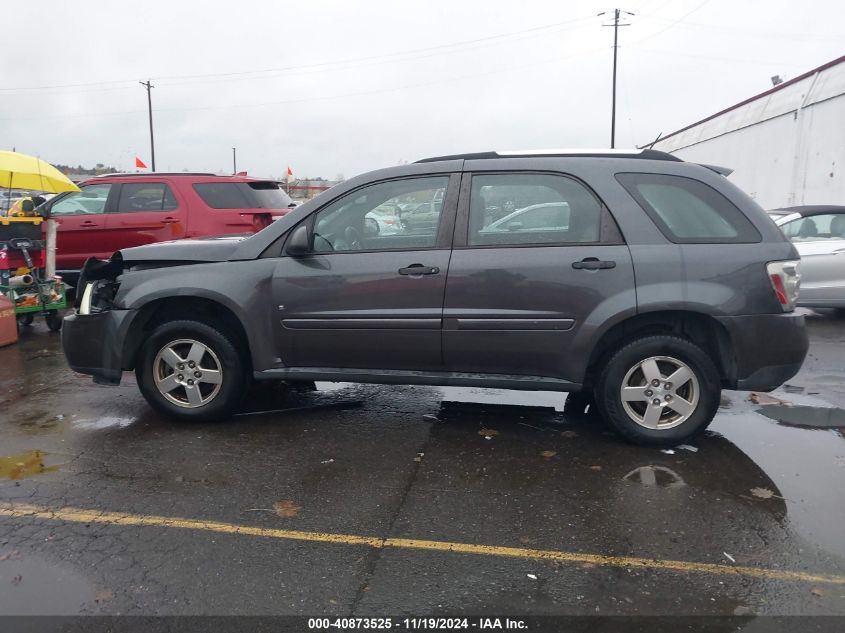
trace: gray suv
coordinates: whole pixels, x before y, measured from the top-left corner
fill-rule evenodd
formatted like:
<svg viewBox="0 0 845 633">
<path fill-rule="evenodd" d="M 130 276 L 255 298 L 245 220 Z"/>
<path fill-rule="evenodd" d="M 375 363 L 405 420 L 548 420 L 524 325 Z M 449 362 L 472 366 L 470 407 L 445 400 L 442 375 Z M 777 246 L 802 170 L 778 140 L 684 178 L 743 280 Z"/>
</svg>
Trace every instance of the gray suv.
<svg viewBox="0 0 845 633">
<path fill-rule="evenodd" d="M 798 253 L 756 203 L 711 167 L 688 163 L 659 151 L 495 152 L 440 157 L 360 175 L 309 201 L 255 235 L 160 243 L 118 251 L 109 261 L 89 260 L 82 273 L 75 313 L 64 320 L 63 345 L 70 366 L 102 383 L 118 384 L 124 371 L 135 370 L 140 389 L 152 408 L 179 419 L 223 418 L 237 410 L 252 380 L 345 381 L 397 384 L 454 385 L 571 392 L 566 401 L 569 411 L 596 411 L 630 441 L 665 446 L 686 440 L 706 427 L 717 412 L 721 389 L 772 390 L 797 373 L 809 348 L 803 317 L 793 312 L 800 277 Z M 383 230 L 371 212 L 379 207 L 414 208 L 427 204 L 434 221 Z"/>
</svg>

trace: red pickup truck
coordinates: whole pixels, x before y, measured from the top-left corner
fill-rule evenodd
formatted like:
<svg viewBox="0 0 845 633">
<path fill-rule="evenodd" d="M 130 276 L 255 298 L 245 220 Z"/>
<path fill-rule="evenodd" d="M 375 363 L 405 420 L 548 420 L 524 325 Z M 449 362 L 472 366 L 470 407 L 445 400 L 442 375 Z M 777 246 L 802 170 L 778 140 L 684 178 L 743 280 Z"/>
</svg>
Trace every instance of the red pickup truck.
<svg viewBox="0 0 845 633">
<path fill-rule="evenodd" d="M 295 205 L 276 181 L 244 177 L 189 173 L 146 173 L 142 174 L 118 174 L 99 176 L 80 183 L 80 192 L 66 193 L 51 199 L 38 209 L 57 221 L 57 271 L 69 284 L 74 284 L 85 261 L 90 256 L 106 259 L 119 249 L 157 242 L 187 238 L 257 232 L 267 226 L 276 218 L 284 215 Z"/>
</svg>

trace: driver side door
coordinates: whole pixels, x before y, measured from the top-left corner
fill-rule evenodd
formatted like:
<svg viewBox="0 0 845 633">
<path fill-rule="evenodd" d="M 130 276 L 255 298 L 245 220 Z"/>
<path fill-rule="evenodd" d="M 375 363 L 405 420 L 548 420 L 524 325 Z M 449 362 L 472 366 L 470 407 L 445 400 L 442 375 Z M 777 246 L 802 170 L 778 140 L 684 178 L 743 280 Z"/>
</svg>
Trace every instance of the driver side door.
<svg viewBox="0 0 845 633">
<path fill-rule="evenodd" d="M 58 271 L 78 271 L 89 256 L 106 259 L 113 253 L 106 237 L 105 224 L 105 213 L 114 203 L 115 185 L 107 183 L 97 183 L 81 186 L 79 192 L 73 192 L 49 202 L 50 217 L 56 221 L 57 227 L 56 267 Z"/>
<path fill-rule="evenodd" d="M 438 370 L 442 368 L 441 338 L 443 303 L 460 174 L 403 178 L 366 185 L 329 203 L 303 221 L 310 225 L 311 252 L 304 256 L 282 256 L 277 263 L 272 284 L 276 339 L 282 362 L 289 367 L 364 369 Z M 382 231 L 373 211 L 434 198 L 438 191 L 442 192 L 436 220 L 428 230 Z"/>
</svg>

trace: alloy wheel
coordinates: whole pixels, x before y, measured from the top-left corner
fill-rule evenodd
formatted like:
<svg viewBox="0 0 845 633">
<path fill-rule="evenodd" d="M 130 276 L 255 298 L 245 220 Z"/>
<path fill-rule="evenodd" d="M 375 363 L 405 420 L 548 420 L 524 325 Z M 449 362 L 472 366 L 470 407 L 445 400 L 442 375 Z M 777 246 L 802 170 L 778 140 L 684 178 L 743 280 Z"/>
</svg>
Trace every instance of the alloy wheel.
<svg viewBox="0 0 845 633">
<path fill-rule="evenodd" d="M 192 339 L 179 339 L 166 344 L 157 354 L 153 362 L 153 377 L 155 385 L 161 395 L 170 402 L 182 408 L 197 408 L 205 405 L 215 398 L 221 389 L 223 376 L 222 366 L 218 357 L 213 350 L 203 343 Z"/>
<path fill-rule="evenodd" d="M 648 429 L 661 430 L 673 428 L 681 424 L 689 418 L 697 408 L 700 397 L 699 383 L 692 369 L 685 363 L 675 358 L 667 356 L 654 356 L 637 363 L 625 374 L 620 391 L 623 407 L 628 416 L 638 424 Z"/>
</svg>

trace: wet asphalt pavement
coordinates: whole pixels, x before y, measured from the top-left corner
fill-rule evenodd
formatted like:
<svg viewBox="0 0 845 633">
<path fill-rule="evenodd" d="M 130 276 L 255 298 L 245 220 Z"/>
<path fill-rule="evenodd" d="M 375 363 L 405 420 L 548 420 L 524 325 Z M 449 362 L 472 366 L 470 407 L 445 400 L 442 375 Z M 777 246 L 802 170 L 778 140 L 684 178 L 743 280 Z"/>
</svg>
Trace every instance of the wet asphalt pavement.
<svg viewBox="0 0 845 633">
<path fill-rule="evenodd" d="M 178 424 L 162 420 L 147 407 L 128 374 L 119 388 L 98 386 L 65 367 L 58 338 L 40 323 L 24 332 L 19 345 L 0 349 L 0 614 L 302 614 L 315 615 L 546 614 L 845 615 L 845 319 L 826 314 L 810 317 L 812 348 L 804 369 L 788 385 L 754 403 L 747 392 L 725 392 L 720 412 L 707 434 L 670 453 L 627 445 L 595 421 L 568 419 L 562 414 L 563 394 L 317 383 L 317 390 L 257 387 L 248 402 L 252 413 L 218 424 Z M 450 550 L 450 543 L 492 546 L 476 553 Z M 348 536 L 396 540 L 383 547 L 357 542 Z M 23 505 L 57 512 L 51 516 L 8 510 Z M 264 534 L 238 533 L 237 525 L 283 531 Z M 436 543 L 420 549 L 399 539 L 422 539 Z M 99 511 L 127 518 L 126 522 L 96 517 Z M 523 555 L 536 549 L 560 554 L 552 557 Z M 63 507 L 95 513 L 81 519 Z M 741 571 L 745 568 L 765 570 L 756 576 Z"/>
</svg>

